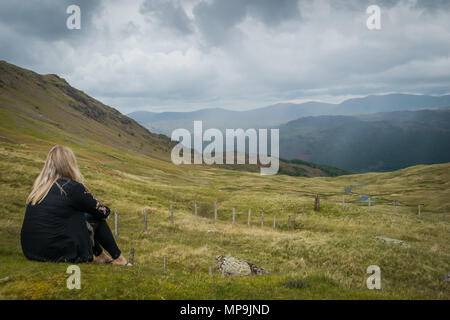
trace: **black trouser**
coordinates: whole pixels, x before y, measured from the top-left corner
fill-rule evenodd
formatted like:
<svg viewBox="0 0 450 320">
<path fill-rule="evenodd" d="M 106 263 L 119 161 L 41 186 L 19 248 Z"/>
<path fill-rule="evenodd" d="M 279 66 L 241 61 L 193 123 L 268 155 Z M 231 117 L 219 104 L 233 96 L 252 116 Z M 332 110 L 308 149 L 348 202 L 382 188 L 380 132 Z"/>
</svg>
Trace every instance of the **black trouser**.
<svg viewBox="0 0 450 320">
<path fill-rule="evenodd" d="M 94 232 L 94 239 L 93 252 L 95 256 L 99 256 L 103 251 L 102 247 L 110 254 L 113 259 L 116 259 L 120 256 L 121 252 L 116 243 L 112 233 L 107 223 L 104 219 L 97 219 L 91 214 L 85 212 L 86 221 L 91 225 Z"/>
</svg>

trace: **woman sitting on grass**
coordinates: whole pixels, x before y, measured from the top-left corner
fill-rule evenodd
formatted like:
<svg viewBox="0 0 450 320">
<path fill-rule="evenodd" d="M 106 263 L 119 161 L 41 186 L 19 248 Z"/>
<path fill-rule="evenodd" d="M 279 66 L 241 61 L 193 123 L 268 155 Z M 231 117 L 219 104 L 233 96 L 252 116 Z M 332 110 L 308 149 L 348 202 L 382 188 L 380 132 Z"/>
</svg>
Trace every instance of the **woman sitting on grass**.
<svg viewBox="0 0 450 320">
<path fill-rule="evenodd" d="M 54 146 L 49 153 L 43 168 L 33 185 L 32 190 L 27 200 L 27 206 L 21 232 L 21 242 L 23 253 L 28 259 L 41 261 L 58 262 L 91 262 L 94 254 L 97 262 L 131 266 L 122 254 L 116 243 L 109 227 L 105 219 L 110 215 L 110 209 L 96 200 L 83 184 L 83 178 L 78 168 L 75 156 L 71 149 L 61 146 Z M 110 257 L 103 251 L 102 247 L 112 256 Z"/>
</svg>

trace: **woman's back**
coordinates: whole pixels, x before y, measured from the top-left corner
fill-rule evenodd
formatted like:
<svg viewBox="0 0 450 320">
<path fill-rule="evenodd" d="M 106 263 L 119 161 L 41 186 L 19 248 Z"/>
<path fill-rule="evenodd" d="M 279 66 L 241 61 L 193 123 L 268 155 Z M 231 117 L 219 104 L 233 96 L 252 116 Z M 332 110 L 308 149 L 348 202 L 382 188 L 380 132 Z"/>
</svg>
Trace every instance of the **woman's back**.
<svg viewBox="0 0 450 320">
<path fill-rule="evenodd" d="M 46 197 L 39 203 L 27 205 L 25 216 L 21 232 L 21 241 L 22 249 L 26 257 L 33 260 L 59 262 L 85 262 L 93 260 L 93 253 L 84 213 L 89 212 L 101 218 L 106 218 L 109 214 L 109 209 L 100 204 L 85 188 L 82 184 L 68 179 L 59 179 L 52 186 Z"/>
</svg>

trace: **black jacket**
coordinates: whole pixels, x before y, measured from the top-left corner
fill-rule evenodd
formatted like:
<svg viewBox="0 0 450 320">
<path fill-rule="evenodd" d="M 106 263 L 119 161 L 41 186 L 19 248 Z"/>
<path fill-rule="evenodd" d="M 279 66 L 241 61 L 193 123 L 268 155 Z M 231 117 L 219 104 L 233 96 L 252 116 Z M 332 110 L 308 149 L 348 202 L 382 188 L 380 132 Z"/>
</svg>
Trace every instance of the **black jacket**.
<svg viewBox="0 0 450 320">
<path fill-rule="evenodd" d="M 28 204 L 26 210 L 21 232 L 21 242 L 23 253 L 28 259 L 41 261 L 62 262 L 87 262 L 93 260 L 93 254 L 92 245 L 86 223 L 85 212 L 90 213 L 100 220 L 109 217 L 110 209 L 104 206 L 93 197 L 83 184 L 67 179 L 59 179 L 51 188 L 48 194 L 41 203 L 34 205 Z"/>
</svg>

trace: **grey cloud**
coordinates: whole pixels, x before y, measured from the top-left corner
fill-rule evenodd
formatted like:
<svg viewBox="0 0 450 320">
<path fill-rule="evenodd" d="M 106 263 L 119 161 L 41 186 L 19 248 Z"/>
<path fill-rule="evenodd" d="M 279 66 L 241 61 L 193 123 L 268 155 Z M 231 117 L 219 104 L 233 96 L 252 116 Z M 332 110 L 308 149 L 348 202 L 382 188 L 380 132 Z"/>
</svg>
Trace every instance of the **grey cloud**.
<svg viewBox="0 0 450 320">
<path fill-rule="evenodd" d="M 388 92 L 447 93 L 450 86 L 450 62 L 448 58 L 450 29 L 449 1 L 354 0 L 313 0 L 185 0 L 87 1 L 65 0 L 24 1 L 0 1 L 0 58 L 41 73 L 58 73 L 76 87 L 113 106 L 128 112 L 136 109 L 161 110 L 186 110 L 204 107 L 249 108 L 287 100 L 319 99 L 323 96 L 346 96 Z M 82 7 L 82 30 L 73 33 L 65 28 L 66 6 L 73 3 Z M 365 25 L 365 9 L 370 3 L 382 6 L 382 31 L 368 31 Z"/>
<path fill-rule="evenodd" d="M 184 10 L 179 1 L 163 0 L 145 0 L 142 4 L 140 8 L 140 13 L 152 20 L 154 20 L 161 25 L 185 34 L 191 33 L 193 31 L 192 22 Z"/>
<path fill-rule="evenodd" d="M 0 58 L 5 60 L 10 61 L 25 67 L 30 66 L 35 66 L 40 64 L 39 58 L 35 56 L 31 45 L 32 40 L 28 40 L 24 41 L 23 38 L 14 31 L 0 24 L 0 51 L 1 55 Z"/>
<path fill-rule="evenodd" d="M 267 0 L 229 0 L 225 1 L 217 0 L 210 2 L 201 2 L 195 6 L 193 11 L 195 18 L 195 23 L 200 31 L 211 44 L 216 45 L 226 42 L 234 35 L 238 34 L 238 30 L 234 27 L 241 22 L 248 16 L 252 17 L 268 26 L 272 27 L 291 19 L 297 19 L 301 16 L 298 7 L 298 0 L 281 0 L 277 1 Z"/>
<path fill-rule="evenodd" d="M 298 8 L 298 0 L 280 0 L 276 1 L 268 0 L 248 0 L 248 14 L 256 17 L 262 21 L 265 24 L 269 26 L 275 26 L 281 23 L 281 22 L 293 19 L 300 19 L 300 12 Z"/>
<path fill-rule="evenodd" d="M 425 9 L 428 11 L 433 13 L 444 10 L 449 10 L 450 8 L 450 1 L 448 0 L 432 0 L 434 1 L 426 0 L 417 0 L 415 7 Z"/>
<path fill-rule="evenodd" d="M 239 0 L 230 0 L 228 1 L 215 1 L 210 3 L 204 2 L 199 3 L 193 10 L 197 27 L 209 42 L 215 45 L 225 42 L 231 37 L 234 26 L 245 18 L 246 14 L 246 8 L 243 1 Z"/>
<path fill-rule="evenodd" d="M 61 50 L 56 50 L 53 46 L 57 43 L 73 47 L 81 46 L 83 42 L 88 41 L 92 34 L 96 32 L 93 22 L 94 16 L 100 13 L 102 8 L 100 0 L 59 0 L 25 1 L 3 0 L 0 3 L 0 58 L 27 68 L 31 68 L 38 72 L 46 72 L 49 63 L 56 67 L 48 72 L 57 73 L 64 69 L 63 58 L 59 55 Z M 66 21 L 69 16 L 66 12 L 67 7 L 73 3 L 81 7 L 81 30 L 69 30 L 66 25 Z"/>
<path fill-rule="evenodd" d="M 446 10 L 450 8 L 450 0 L 417 0 L 413 1 L 405 0 L 334 0 L 329 2 L 334 8 L 342 10 L 364 11 L 364 9 L 371 5 L 377 5 L 385 9 L 389 9 L 396 6 L 400 4 L 404 4 L 412 8 L 419 9 L 423 9 L 429 12 L 433 13 L 439 11 Z M 301 0 L 306 1 L 308 0 Z"/>
<path fill-rule="evenodd" d="M 100 11 L 100 0 L 68 0 L 54 1 L 50 0 L 34 1 L 25 1 L 3 0 L 0 3 L 0 23 L 6 26 L 10 29 L 24 36 L 39 38 L 45 41 L 52 41 L 83 36 L 91 32 L 93 27 L 92 21 L 93 16 Z M 69 16 L 66 12 L 67 7 L 73 4 L 80 6 L 81 10 L 81 30 L 69 30 L 66 26 L 66 21 Z"/>
</svg>

